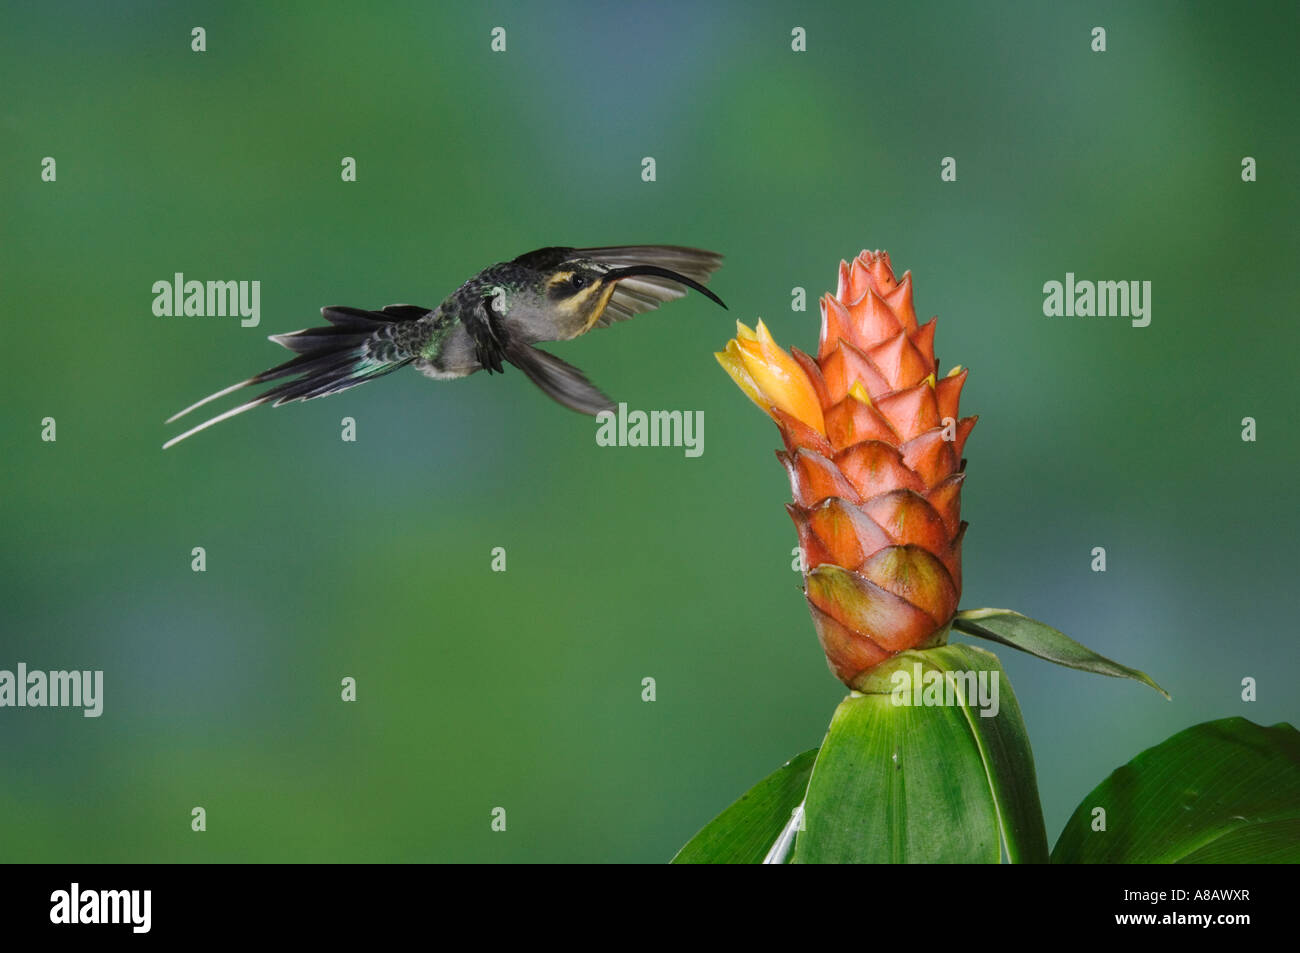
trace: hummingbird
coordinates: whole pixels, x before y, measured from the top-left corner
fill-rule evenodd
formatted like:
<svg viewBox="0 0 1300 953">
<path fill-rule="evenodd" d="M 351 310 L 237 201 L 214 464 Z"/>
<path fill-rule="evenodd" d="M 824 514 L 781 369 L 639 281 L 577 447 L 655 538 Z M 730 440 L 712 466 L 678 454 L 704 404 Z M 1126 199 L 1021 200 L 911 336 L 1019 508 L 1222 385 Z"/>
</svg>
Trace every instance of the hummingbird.
<svg viewBox="0 0 1300 953">
<path fill-rule="evenodd" d="M 648 311 L 693 289 L 725 309 L 724 302 L 704 285 L 723 262 L 721 254 L 671 244 L 583 248 L 548 246 L 487 268 L 465 282 L 434 309 L 399 303 L 375 310 L 338 306 L 321 308 L 326 325 L 268 337 L 297 356 L 206 397 L 169 418 L 167 424 L 242 388 L 279 381 L 259 396 L 213 417 L 164 443 L 165 449 L 222 421 L 269 402 L 274 406 L 336 394 L 409 365 L 434 380 L 462 378 L 481 370 L 500 374 L 508 362 L 521 370 L 540 389 L 565 407 L 592 416 L 615 406 L 579 369 L 534 345 L 570 339 Z"/>
</svg>

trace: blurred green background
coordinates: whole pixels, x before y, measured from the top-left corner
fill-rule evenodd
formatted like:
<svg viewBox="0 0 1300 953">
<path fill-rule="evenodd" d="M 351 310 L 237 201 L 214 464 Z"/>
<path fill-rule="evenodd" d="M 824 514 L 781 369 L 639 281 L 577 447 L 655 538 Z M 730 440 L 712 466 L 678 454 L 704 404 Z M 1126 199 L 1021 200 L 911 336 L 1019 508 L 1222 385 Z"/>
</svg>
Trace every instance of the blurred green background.
<svg viewBox="0 0 1300 953">
<path fill-rule="evenodd" d="M 982 418 L 968 445 L 964 606 L 1012 606 L 1154 676 L 1175 695 L 1171 704 L 1137 684 L 1079 674 L 1000 649 L 1029 725 L 1051 839 L 1090 787 L 1142 749 L 1195 722 L 1239 713 L 1263 724 L 1296 718 L 1296 297 L 1296 4 L 902 4 L 887 12 L 867 5 L 607 4 L 230 4 L 7 4 L 0 36 L 0 177 L 4 342 L 0 667 L 104 669 L 105 712 L 0 709 L 0 860 L 16 861 L 662 861 L 754 781 L 820 739 L 843 689 L 827 672 L 800 594 L 776 431 L 713 362 L 735 319 L 765 318 L 782 344 L 814 348 L 817 294 L 834 288 L 838 260 L 877 246 L 914 274 L 918 312 L 939 315 L 938 355 L 973 368 L 962 406 Z M 163 453 L 170 413 L 285 356 L 264 335 L 312 325 L 322 304 L 436 303 L 479 268 L 545 244 L 697 244 L 728 256 L 714 283 L 730 315 L 697 296 L 553 350 L 632 408 L 704 410 L 706 450 L 597 448 L 594 422 L 552 404 L 517 372 L 443 384 L 407 371 L 330 399 L 254 412 Z M 192 278 L 261 280 L 262 327 L 244 329 L 235 318 L 155 318 L 150 285 L 179 271 Z M 1081 278 L 1153 281 L 1153 321 L 1043 317 L 1041 285 L 1070 271 Z M 791 287 L 808 289 L 810 311 L 791 313 Z M 358 182 L 340 181 L 341 157 L 357 157 Z M 940 182 L 941 157 L 957 157 L 958 181 Z M 507 28 L 507 53 L 488 50 L 492 27 Z M 1092 547 L 1107 548 L 1108 572 L 1089 571 Z M 341 417 L 356 417 L 358 442 L 340 441 Z M 1245 155 L 1259 160 L 1259 182 L 1240 181 Z M 207 29 L 207 53 L 190 51 L 191 27 Z M 57 182 L 40 181 L 41 157 L 57 158 Z M 357 702 L 339 700 L 342 677 L 358 679 Z M 508 550 L 508 572 L 489 571 L 494 546 Z M 207 548 L 207 573 L 190 571 L 192 547 Z M 1240 440 L 1242 417 L 1258 419 L 1258 442 Z M 208 810 L 207 832 L 189 831 L 194 805 Z M 808 52 L 790 51 L 792 27 L 807 29 Z M 57 418 L 57 443 L 39 440 L 44 416 Z M 656 157 L 658 181 L 641 181 L 641 157 Z M 1239 700 L 1246 676 L 1259 680 L 1258 702 Z M 1089 50 L 1096 25 L 1108 29 L 1106 53 Z M 489 829 L 495 806 L 507 808 L 507 832 Z M 640 700 L 645 676 L 657 679 L 657 702 Z"/>
</svg>

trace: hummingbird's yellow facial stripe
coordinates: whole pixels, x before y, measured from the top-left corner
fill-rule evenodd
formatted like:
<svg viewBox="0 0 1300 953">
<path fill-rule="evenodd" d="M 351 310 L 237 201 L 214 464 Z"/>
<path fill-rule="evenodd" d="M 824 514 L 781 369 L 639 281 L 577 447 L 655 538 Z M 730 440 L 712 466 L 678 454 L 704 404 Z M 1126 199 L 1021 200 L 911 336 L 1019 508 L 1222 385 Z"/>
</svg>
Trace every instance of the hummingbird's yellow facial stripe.
<svg viewBox="0 0 1300 953">
<path fill-rule="evenodd" d="M 606 308 L 615 289 L 617 282 L 609 281 L 596 286 L 601 293 L 582 332 L 584 333 L 590 330 L 600 318 Z"/>
<path fill-rule="evenodd" d="M 574 271 L 565 271 L 561 272 L 557 272 L 547 279 L 547 285 L 548 289 L 553 288 L 562 283 L 569 281 L 573 277 Z"/>
</svg>

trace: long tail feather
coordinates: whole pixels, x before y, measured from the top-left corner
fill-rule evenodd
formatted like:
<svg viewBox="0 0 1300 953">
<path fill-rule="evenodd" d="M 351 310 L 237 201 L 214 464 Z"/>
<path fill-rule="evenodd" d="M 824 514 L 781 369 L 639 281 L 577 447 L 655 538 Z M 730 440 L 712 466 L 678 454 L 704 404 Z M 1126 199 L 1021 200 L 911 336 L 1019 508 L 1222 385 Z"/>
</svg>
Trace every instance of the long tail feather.
<svg viewBox="0 0 1300 953">
<path fill-rule="evenodd" d="M 227 395 L 252 383 L 251 379 L 236 383 L 205 397 L 168 418 L 165 422 L 169 424 L 177 420 L 204 405 Z"/>
<path fill-rule="evenodd" d="M 292 377 L 255 398 L 205 421 L 165 443 L 164 450 L 220 422 L 267 403 L 273 406 L 335 394 L 389 373 L 412 362 L 418 355 L 396 346 L 390 333 L 394 325 L 422 317 L 428 310 L 408 305 L 395 305 L 378 312 L 339 307 L 321 309 L 329 325 L 286 334 L 271 335 L 270 339 L 295 352 L 297 357 L 209 395 L 169 418 L 170 423 L 211 402 L 243 388 Z"/>
<path fill-rule="evenodd" d="M 171 423 L 198 408 L 247 386 L 253 386 L 291 375 L 317 372 L 321 370 L 323 365 L 334 365 L 337 361 L 339 352 L 327 344 L 317 344 L 314 351 L 310 351 L 247 379 L 224 388 L 200 400 L 169 418 L 166 422 Z M 295 336 L 306 332 L 295 332 L 295 334 L 273 335 L 268 338 L 292 350 L 303 351 L 303 344 L 287 342 Z"/>
<path fill-rule="evenodd" d="M 163 444 L 163 450 L 167 449 L 184 440 L 225 420 L 238 415 L 263 404 L 268 400 L 264 397 L 259 397 L 209 419 L 173 438 Z"/>
</svg>

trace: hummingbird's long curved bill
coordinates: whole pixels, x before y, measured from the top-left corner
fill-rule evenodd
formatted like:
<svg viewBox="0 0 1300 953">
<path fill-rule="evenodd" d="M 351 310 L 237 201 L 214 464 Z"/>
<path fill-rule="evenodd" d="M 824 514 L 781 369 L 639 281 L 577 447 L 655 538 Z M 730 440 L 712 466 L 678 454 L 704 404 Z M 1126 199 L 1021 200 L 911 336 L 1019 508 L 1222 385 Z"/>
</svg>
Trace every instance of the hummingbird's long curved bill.
<svg viewBox="0 0 1300 953">
<path fill-rule="evenodd" d="M 722 307 L 727 307 L 703 287 L 722 264 L 723 258 L 719 253 L 693 247 L 666 245 L 637 245 L 562 249 L 561 261 L 571 258 L 590 260 L 606 267 L 605 277 L 614 277 L 614 290 L 604 311 L 595 322 L 595 327 L 606 327 L 660 307 L 666 302 L 683 297 L 691 290 L 700 291 Z"/>
<path fill-rule="evenodd" d="M 713 292 L 705 286 L 691 278 L 670 269 L 653 265 L 636 265 L 612 270 L 604 276 L 606 280 L 620 281 L 627 278 L 634 278 L 640 276 L 651 276 L 665 278 L 681 284 L 702 294 L 726 310 L 726 304 Z"/>
</svg>

